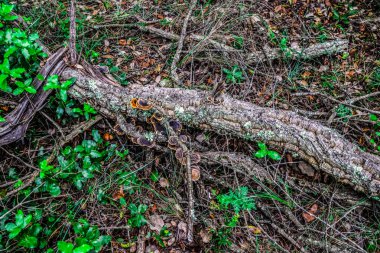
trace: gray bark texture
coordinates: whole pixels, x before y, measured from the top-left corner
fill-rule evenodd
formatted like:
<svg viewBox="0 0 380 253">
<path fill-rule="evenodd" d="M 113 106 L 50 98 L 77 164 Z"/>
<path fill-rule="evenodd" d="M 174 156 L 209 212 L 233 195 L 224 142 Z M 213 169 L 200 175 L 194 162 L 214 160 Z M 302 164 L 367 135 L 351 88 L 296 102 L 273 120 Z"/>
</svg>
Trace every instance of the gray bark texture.
<svg viewBox="0 0 380 253">
<path fill-rule="evenodd" d="M 127 87 L 122 87 L 117 84 L 107 83 L 77 69 L 68 68 L 61 74 L 64 79 L 75 77 L 77 82 L 69 91 L 70 96 L 84 103 L 89 103 L 101 113 L 107 117 L 117 119 L 121 116 L 143 118 L 142 114 L 131 106 L 130 102 L 133 97 L 147 101 L 168 117 L 177 119 L 184 125 L 203 130 L 209 130 L 221 134 L 227 134 L 233 137 L 248 140 L 265 142 L 271 149 L 283 150 L 310 163 L 314 168 L 319 169 L 335 177 L 338 181 L 351 186 L 356 190 L 378 197 L 380 193 L 380 157 L 362 151 L 354 144 L 348 141 L 337 132 L 316 122 L 289 111 L 260 107 L 251 103 L 237 100 L 227 95 L 221 95 L 222 102 L 216 104 L 209 101 L 210 92 L 175 88 L 164 88 L 152 86 L 131 85 Z"/>
</svg>

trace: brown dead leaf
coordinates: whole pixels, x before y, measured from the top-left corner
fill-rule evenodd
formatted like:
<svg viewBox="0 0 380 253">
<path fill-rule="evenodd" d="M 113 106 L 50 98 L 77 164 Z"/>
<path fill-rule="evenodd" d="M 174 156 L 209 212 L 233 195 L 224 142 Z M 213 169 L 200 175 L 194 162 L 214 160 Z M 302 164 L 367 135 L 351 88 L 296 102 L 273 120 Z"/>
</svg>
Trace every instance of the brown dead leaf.
<svg viewBox="0 0 380 253">
<path fill-rule="evenodd" d="M 206 244 L 210 242 L 212 237 L 210 233 L 207 231 L 202 229 L 199 233 L 200 237 L 202 238 L 202 242 Z"/>
<path fill-rule="evenodd" d="M 125 39 L 121 39 L 118 41 L 119 45 L 124 46 L 128 45 L 127 44 L 127 40 Z"/>
<path fill-rule="evenodd" d="M 149 218 L 149 225 L 150 229 L 155 231 L 160 232 L 162 228 L 163 228 L 165 224 L 163 220 L 160 216 L 161 215 L 151 215 Z"/>
<path fill-rule="evenodd" d="M 102 58 L 109 59 L 113 59 L 114 57 L 115 56 L 111 55 L 107 54 L 109 55 L 103 55 Z"/>
<path fill-rule="evenodd" d="M 309 223 L 315 220 L 316 216 L 315 218 L 315 213 L 316 213 L 318 209 L 318 205 L 317 204 L 313 204 L 308 212 L 304 212 L 302 215 L 306 222 Z"/>
<path fill-rule="evenodd" d="M 123 186 L 120 186 L 120 187 L 119 191 L 115 192 L 112 196 L 114 200 L 119 200 L 119 199 L 124 197 L 125 195 L 123 191 Z"/>
<path fill-rule="evenodd" d="M 161 187 L 165 188 L 169 187 L 169 181 L 165 178 L 160 178 L 159 183 Z"/>
<path fill-rule="evenodd" d="M 247 227 L 249 228 L 249 229 L 253 234 L 257 235 L 262 233 L 261 229 L 255 226 L 251 225 Z"/>
</svg>

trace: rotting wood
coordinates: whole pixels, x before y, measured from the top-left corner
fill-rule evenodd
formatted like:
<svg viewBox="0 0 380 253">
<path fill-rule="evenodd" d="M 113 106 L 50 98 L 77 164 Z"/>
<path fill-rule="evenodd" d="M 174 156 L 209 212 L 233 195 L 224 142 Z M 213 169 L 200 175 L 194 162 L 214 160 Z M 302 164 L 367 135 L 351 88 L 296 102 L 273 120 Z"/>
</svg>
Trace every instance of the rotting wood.
<svg viewBox="0 0 380 253">
<path fill-rule="evenodd" d="M 338 181 L 352 186 L 355 190 L 368 193 L 372 195 L 380 195 L 380 157 L 361 151 L 358 147 L 333 130 L 307 118 L 300 116 L 293 112 L 260 107 L 250 103 L 234 99 L 227 95 L 222 95 L 223 102 L 219 104 L 207 103 L 207 97 L 211 94 L 205 91 L 187 90 L 176 88 L 163 88 L 152 86 L 131 85 L 125 88 L 117 85 L 109 85 L 88 76 L 75 69 L 67 69 L 61 74 L 64 79 L 75 77 L 77 82 L 69 91 L 70 96 L 82 102 L 89 103 L 106 116 L 115 119 L 117 115 L 122 115 L 136 117 L 136 112 L 130 105 L 131 98 L 140 98 L 146 100 L 163 109 L 165 114 L 169 117 L 176 118 L 184 125 L 205 130 L 211 130 L 221 134 L 227 134 L 239 138 L 266 142 L 272 148 L 283 149 L 308 162 L 314 167 L 334 176 Z"/>
</svg>

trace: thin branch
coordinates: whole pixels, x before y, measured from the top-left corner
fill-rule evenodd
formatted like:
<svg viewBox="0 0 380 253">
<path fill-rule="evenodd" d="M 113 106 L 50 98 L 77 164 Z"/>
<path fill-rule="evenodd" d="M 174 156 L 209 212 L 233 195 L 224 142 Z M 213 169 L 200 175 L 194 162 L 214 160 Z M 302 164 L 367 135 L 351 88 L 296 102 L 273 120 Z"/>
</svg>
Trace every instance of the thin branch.
<svg viewBox="0 0 380 253">
<path fill-rule="evenodd" d="M 76 47 L 76 16 L 75 12 L 76 8 L 76 2 L 75 0 L 71 0 L 70 13 L 70 49 L 69 47 L 70 53 L 70 60 L 72 65 L 76 65 L 75 64 L 77 60 Z"/>
<path fill-rule="evenodd" d="M 186 33 L 189 19 L 190 19 L 192 12 L 196 5 L 197 1 L 198 0 L 192 0 L 190 4 L 190 7 L 187 15 L 183 23 L 183 25 L 181 33 L 176 52 L 173 58 L 173 60 L 171 66 L 171 74 L 174 81 L 178 84 L 182 83 L 181 82 L 176 71 L 177 71 L 177 63 L 178 63 L 183 46 L 185 37 L 186 37 Z"/>
</svg>

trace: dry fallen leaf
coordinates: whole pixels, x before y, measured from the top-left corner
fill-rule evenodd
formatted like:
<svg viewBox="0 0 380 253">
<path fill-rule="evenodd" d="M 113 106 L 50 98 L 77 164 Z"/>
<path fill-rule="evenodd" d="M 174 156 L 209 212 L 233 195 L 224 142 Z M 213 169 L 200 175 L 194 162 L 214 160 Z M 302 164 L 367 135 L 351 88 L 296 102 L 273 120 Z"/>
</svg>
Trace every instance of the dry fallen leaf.
<svg viewBox="0 0 380 253">
<path fill-rule="evenodd" d="M 165 178 L 160 178 L 159 182 L 160 186 L 164 188 L 169 187 L 169 183 L 167 179 Z"/>
<path fill-rule="evenodd" d="M 112 196 L 114 200 L 118 200 L 126 195 L 125 194 L 124 195 L 123 188 L 121 185 L 119 191 L 115 192 Z"/>
<path fill-rule="evenodd" d="M 124 46 L 128 45 L 127 44 L 127 40 L 125 39 L 120 39 L 119 41 L 119 45 Z"/>
<path fill-rule="evenodd" d="M 211 241 L 211 237 L 212 237 L 210 233 L 209 232 L 205 230 L 201 230 L 199 233 L 200 237 L 202 238 L 202 242 L 207 244 L 208 243 Z"/>
<path fill-rule="evenodd" d="M 164 225 L 164 221 L 163 220 L 160 216 L 161 215 L 151 215 L 149 218 L 149 225 L 150 229 L 155 231 L 160 232 Z"/>
<path fill-rule="evenodd" d="M 253 234 L 257 235 L 262 233 L 261 229 L 255 226 L 251 225 L 247 227 L 249 228 L 249 229 Z"/>
<path fill-rule="evenodd" d="M 318 209 L 318 205 L 317 204 L 313 204 L 308 212 L 304 212 L 302 215 L 306 222 L 309 223 L 316 219 L 315 214 L 316 213 Z"/>
</svg>

